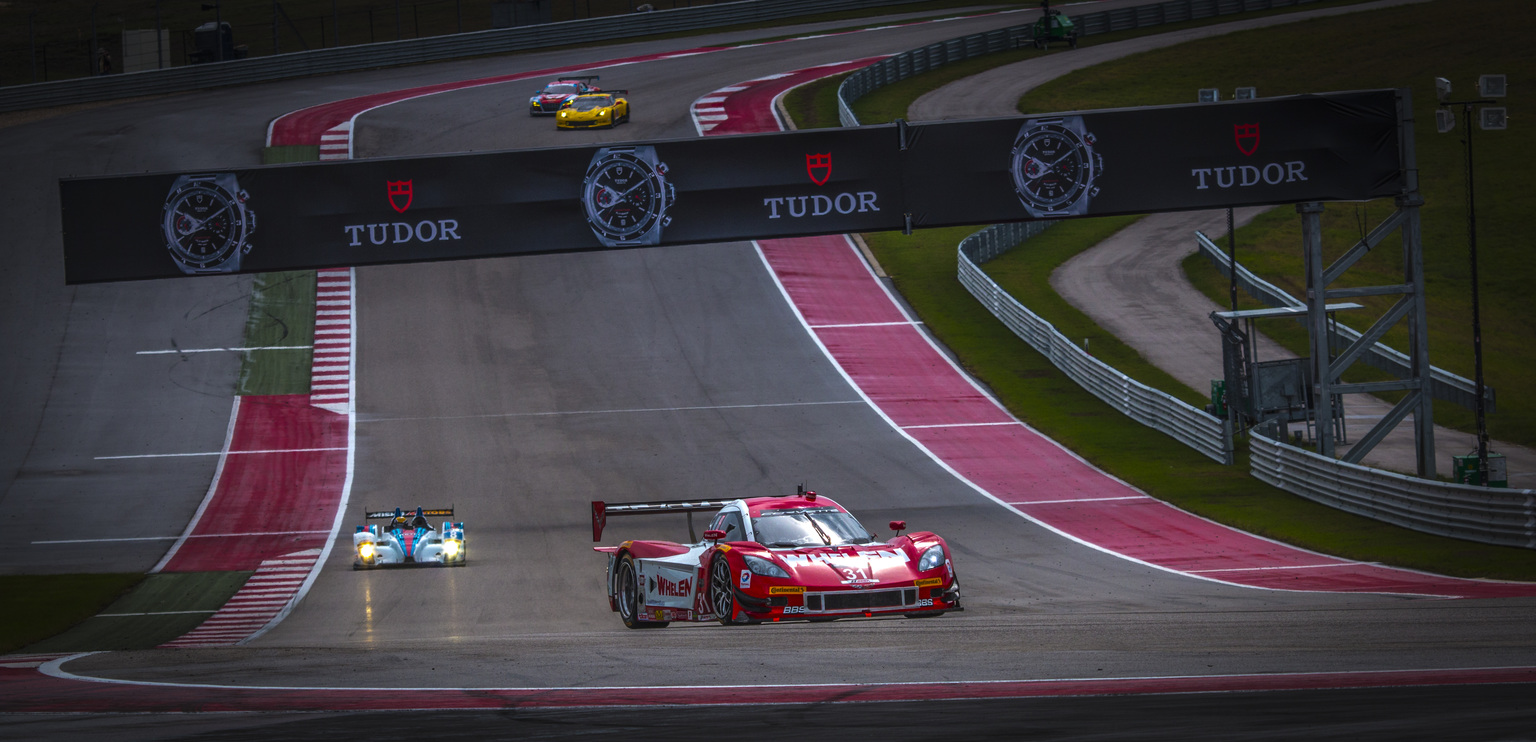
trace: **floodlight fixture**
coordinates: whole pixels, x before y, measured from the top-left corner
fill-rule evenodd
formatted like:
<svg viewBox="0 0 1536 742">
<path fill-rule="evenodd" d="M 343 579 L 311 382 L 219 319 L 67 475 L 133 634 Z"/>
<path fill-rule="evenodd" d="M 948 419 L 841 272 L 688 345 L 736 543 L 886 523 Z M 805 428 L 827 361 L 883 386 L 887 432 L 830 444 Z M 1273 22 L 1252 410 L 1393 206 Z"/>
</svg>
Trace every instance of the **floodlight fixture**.
<svg viewBox="0 0 1536 742">
<path fill-rule="evenodd" d="M 1502 74 L 1497 74 L 1493 75 L 1481 75 L 1479 78 L 1479 91 L 1481 96 L 1485 98 L 1498 98 L 1506 96 L 1506 76 Z"/>
<path fill-rule="evenodd" d="M 1449 110 L 1444 108 L 1440 108 L 1435 111 L 1436 128 L 1438 133 L 1448 133 L 1455 129 L 1455 114 Z"/>
<path fill-rule="evenodd" d="M 1439 101 L 1444 102 L 1448 99 L 1452 91 L 1452 84 L 1448 79 L 1441 77 L 1435 77 L 1435 84 L 1436 94 Z"/>
<path fill-rule="evenodd" d="M 1239 87 L 1235 89 L 1234 96 L 1234 100 L 1251 100 L 1257 98 L 1256 88 L 1251 86 Z"/>
<path fill-rule="evenodd" d="M 1484 130 L 1503 130 L 1507 129 L 1507 109 L 1504 107 L 1484 107 L 1479 109 L 1480 119 L 1480 128 Z"/>
<path fill-rule="evenodd" d="M 1220 99 L 1219 89 L 1215 88 L 1203 88 L 1198 90 L 1198 102 L 1203 103 L 1218 102 Z"/>
</svg>

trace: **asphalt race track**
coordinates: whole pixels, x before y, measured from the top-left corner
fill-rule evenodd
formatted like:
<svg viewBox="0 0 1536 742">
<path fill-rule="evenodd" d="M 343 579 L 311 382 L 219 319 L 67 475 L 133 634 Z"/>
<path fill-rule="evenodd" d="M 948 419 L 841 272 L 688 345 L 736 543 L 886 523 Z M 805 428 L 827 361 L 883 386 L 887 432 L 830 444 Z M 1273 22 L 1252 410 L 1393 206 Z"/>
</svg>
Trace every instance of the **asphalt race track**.
<svg viewBox="0 0 1536 742">
<path fill-rule="evenodd" d="M 345 534 L 300 606 L 273 630 L 241 648 L 100 653 L 66 663 L 69 674 L 137 681 L 288 688 L 616 688 L 714 686 L 678 694 L 714 704 L 751 702 L 751 686 L 1040 681 L 1055 697 L 871 703 L 559 710 L 347 712 L 179 715 L 7 715 L 0 727 L 24 737 L 217 739 L 442 736 L 533 739 L 604 733 L 638 740 L 709 735 L 743 725 L 772 734 L 860 732 L 892 737 L 1223 738 L 1530 739 L 1536 715 L 1528 673 L 1454 685 L 1436 670 L 1536 667 L 1535 599 L 1454 600 L 1253 590 L 1175 575 L 1078 545 L 1010 513 L 954 478 L 865 405 L 799 322 L 751 243 L 741 243 L 357 269 L 356 441 L 350 508 L 453 505 L 472 535 L 467 568 L 353 573 Z M 366 93 L 704 45 L 710 38 L 370 72 L 122 104 L 10 128 L 4 146 L 24 175 L 0 185 L 28 259 L 7 264 L 6 337 L 20 354 L 22 387 L 6 394 L 7 419 L 33 421 L 34 436 L 9 430 L 0 464 L 19 473 L 0 506 L 33 522 L 60 516 L 57 551 L 4 557 L 4 572 L 148 570 L 169 542 L 85 542 L 96 537 L 154 538 L 179 533 L 205 493 L 213 462 L 195 459 L 96 460 L 97 456 L 218 450 L 229 418 L 229 389 L 238 364 L 219 354 L 135 356 L 137 350 L 238 345 L 249 279 L 176 280 L 62 289 L 53 180 L 61 175 L 251 165 L 266 121 L 295 108 Z M 787 493 L 802 483 L 845 504 L 878 533 L 891 518 L 945 535 L 955 551 L 968 610 L 933 620 L 879 619 L 735 628 L 675 625 L 662 631 L 627 632 L 602 598 L 603 557 L 592 552 L 587 502 Z M 352 136 L 356 158 L 695 136 L 689 105 L 720 87 L 796 68 L 891 52 L 1018 21 L 1016 14 L 807 40 L 601 69 L 603 86 L 633 90 L 634 122 L 612 131 L 562 132 L 525 112 L 528 81 L 487 86 L 400 102 L 362 115 Z M 683 519 L 663 516 L 610 521 L 608 540 L 685 537 Z M 1125 679 L 1306 677 L 1281 691 L 1239 680 L 1177 686 Z M 1355 688 L 1349 678 L 1380 671 L 1411 679 Z"/>
</svg>

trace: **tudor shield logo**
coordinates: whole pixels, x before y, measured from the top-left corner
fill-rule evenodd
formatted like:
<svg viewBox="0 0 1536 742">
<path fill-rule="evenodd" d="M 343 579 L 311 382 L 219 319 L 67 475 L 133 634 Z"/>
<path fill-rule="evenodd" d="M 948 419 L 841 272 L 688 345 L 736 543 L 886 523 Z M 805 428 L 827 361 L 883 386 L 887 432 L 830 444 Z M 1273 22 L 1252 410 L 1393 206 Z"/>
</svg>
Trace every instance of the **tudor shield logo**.
<svg viewBox="0 0 1536 742">
<path fill-rule="evenodd" d="M 832 167 L 832 153 L 822 153 L 820 154 L 809 154 L 805 156 L 807 173 L 812 182 L 818 185 L 824 185 L 830 178 Z"/>
<path fill-rule="evenodd" d="M 410 206 L 413 198 L 413 181 L 408 179 L 403 181 L 386 181 L 389 203 L 397 213 L 405 213 Z"/>
<path fill-rule="evenodd" d="M 1234 124 L 1234 137 L 1237 148 L 1246 156 L 1252 156 L 1257 150 L 1260 138 L 1260 124 Z"/>
</svg>

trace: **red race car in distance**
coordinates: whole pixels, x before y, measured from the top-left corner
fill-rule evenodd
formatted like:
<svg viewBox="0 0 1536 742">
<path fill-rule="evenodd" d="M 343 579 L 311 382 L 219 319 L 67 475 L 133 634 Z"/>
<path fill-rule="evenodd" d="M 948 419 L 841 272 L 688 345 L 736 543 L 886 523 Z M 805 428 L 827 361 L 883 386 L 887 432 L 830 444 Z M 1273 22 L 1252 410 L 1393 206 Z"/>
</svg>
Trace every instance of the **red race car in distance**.
<svg viewBox="0 0 1536 742">
<path fill-rule="evenodd" d="M 608 516 L 686 512 L 693 538 L 693 512 L 715 512 L 704 538 L 691 543 L 645 540 L 593 548 L 608 555 L 606 586 L 610 606 L 630 629 L 661 627 L 672 621 L 717 621 L 725 625 L 800 620 L 824 620 L 894 614 L 916 619 L 961 610 L 958 582 L 946 541 L 931 532 L 899 533 L 907 527 L 903 520 L 889 523 L 898 535 L 886 541 L 877 540 L 842 505 L 801 488 L 797 494 L 732 500 L 592 503 L 593 538 L 600 542 Z"/>
<path fill-rule="evenodd" d="M 579 95 L 601 92 L 601 89 L 592 84 L 600 77 L 594 75 L 590 76 L 566 76 L 550 82 L 530 97 L 530 116 L 555 115 L 564 104 Z"/>
</svg>

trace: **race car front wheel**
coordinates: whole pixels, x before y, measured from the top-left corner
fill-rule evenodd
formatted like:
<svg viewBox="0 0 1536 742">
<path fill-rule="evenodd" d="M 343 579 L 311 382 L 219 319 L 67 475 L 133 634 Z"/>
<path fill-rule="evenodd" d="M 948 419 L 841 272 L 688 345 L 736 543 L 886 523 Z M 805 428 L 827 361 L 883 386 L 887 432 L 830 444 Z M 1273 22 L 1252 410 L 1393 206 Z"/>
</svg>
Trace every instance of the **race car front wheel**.
<svg viewBox="0 0 1536 742">
<path fill-rule="evenodd" d="M 669 622 L 646 621 L 639 617 L 643 607 L 643 592 L 637 567 L 632 556 L 625 554 L 620 560 L 616 577 L 616 602 L 624 625 L 631 629 L 658 628 L 667 626 Z"/>
<path fill-rule="evenodd" d="M 731 569 L 728 561 L 724 554 L 717 554 L 711 564 L 710 577 L 710 604 L 716 615 L 718 621 L 723 625 L 735 625 L 747 622 L 735 620 L 736 604 Z"/>
</svg>

